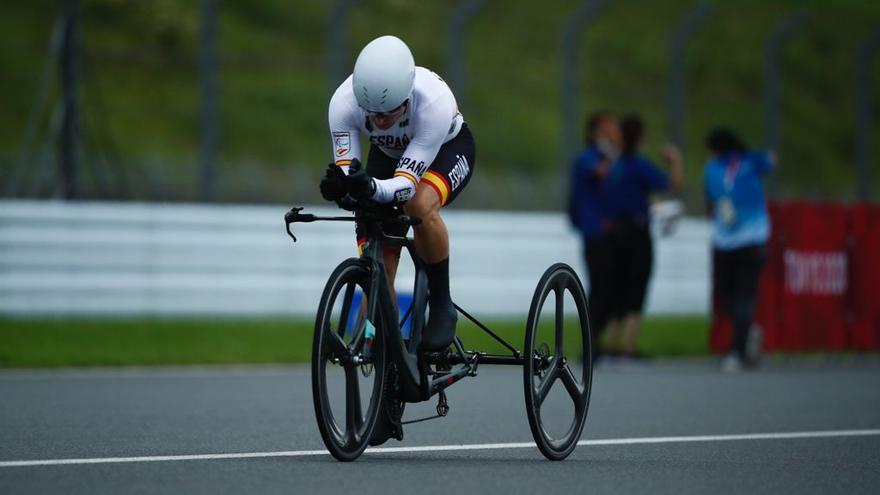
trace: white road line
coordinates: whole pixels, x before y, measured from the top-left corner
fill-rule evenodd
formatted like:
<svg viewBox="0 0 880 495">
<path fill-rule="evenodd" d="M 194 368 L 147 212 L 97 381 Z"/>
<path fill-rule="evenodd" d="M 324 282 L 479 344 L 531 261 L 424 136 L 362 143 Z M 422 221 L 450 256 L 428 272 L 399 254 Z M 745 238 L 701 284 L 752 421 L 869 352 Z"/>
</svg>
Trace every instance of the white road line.
<svg viewBox="0 0 880 495">
<path fill-rule="evenodd" d="M 738 434 L 630 438 L 583 440 L 578 442 L 579 446 L 632 445 L 649 444 L 710 442 L 754 440 L 780 440 L 870 436 L 880 436 L 880 429 L 864 429 L 862 430 L 848 430 Z M 178 461 L 290 457 L 319 456 L 330 454 L 325 450 L 302 450 L 298 451 L 280 451 L 158 456 L 57 459 L 0 461 L 0 468 L 47 466 Z M 364 454 L 433 452 L 533 448 L 535 444 L 531 442 L 498 443 L 369 448 Z"/>
</svg>

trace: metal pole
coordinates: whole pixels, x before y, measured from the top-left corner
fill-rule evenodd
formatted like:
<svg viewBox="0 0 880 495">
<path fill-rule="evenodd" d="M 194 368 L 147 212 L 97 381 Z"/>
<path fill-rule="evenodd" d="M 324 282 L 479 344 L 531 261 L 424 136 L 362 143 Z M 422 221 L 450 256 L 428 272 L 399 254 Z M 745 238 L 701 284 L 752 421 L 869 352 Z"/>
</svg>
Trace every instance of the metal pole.
<svg viewBox="0 0 880 495">
<path fill-rule="evenodd" d="M 337 0 L 331 9 L 328 21 L 328 61 L 330 93 L 331 95 L 351 72 L 351 65 L 348 59 L 346 46 L 346 36 L 347 32 L 346 21 L 349 10 L 360 0 Z"/>
<path fill-rule="evenodd" d="M 684 147 L 684 112 L 686 89 L 685 49 L 688 42 L 698 29 L 707 22 L 713 9 L 712 5 L 706 2 L 689 11 L 673 32 L 670 39 L 670 69 L 668 87 L 668 124 L 669 140 L 680 148 Z"/>
<path fill-rule="evenodd" d="M 77 99 L 78 89 L 78 64 L 77 55 L 78 49 L 77 16 L 78 4 L 77 0 L 65 0 L 63 6 L 63 36 L 61 60 L 62 106 L 63 112 L 61 133 L 59 147 L 59 161 L 62 197 L 69 200 L 77 198 L 77 166 L 79 123 Z"/>
<path fill-rule="evenodd" d="M 467 105 L 466 68 L 465 42 L 466 30 L 468 23 L 480 10 L 485 4 L 486 0 L 463 0 L 457 4 L 453 12 L 448 25 L 447 44 L 448 49 L 447 54 L 448 73 L 446 76 L 455 95 L 459 108 L 464 109 Z"/>
<path fill-rule="evenodd" d="M 200 118 L 201 122 L 201 147 L 200 170 L 201 197 L 203 201 L 213 201 L 215 193 L 215 172 L 218 138 L 217 66 L 217 47 L 216 43 L 217 31 L 217 9 L 216 0 L 201 0 L 200 58 L 201 100 Z"/>
<path fill-rule="evenodd" d="M 568 162 L 574 155 L 578 146 L 578 114 L 579 110 L 578 99 L 578 73 L 580 53 L 580 35 L 588 22 L 593 19 L 607 2 L 606 0 L 586 0 L 569 19 L 564 28 L 561 41 L 561 79 L 562 139 L 560 149 L 560 157 L 563 162 Z"/>
<path fill-rule="evenodd" d="M 782 49 L 803 27 L 806 16 L 804 12 L 798 11 L 788 15 L 774 32 L 770 35 L 764 45 L 764 145 L 766 149 L 778 150 L 779 145 L 780 87 L 779 69 Z"/>
<path fill-rule="evenodd" d="M 857 184 L 858 196 L 861 201 L 868 201 L 871 197 L 871 188 L 869 168 L 870 160 L 871 78 L 870 70 L 874 59 L 880 49 L 880 29 L 874 31 L 867 41 L 859 49 L 857 55 L 856 98 L 856 132 Z"/>
<path fill-rule="evenodd" d="M 3 196 L 20 196 L 25 188 L 21 183 L 28 167 L 34 165 L 31 161 L 32 149 L 40 124 L 40 118 L 49 100 L 49 93 L 51 82 L 56 75 L 54 71 L 59 64 L 59 58 L 63 45 L 63 39 L 65 28 L 65 21 L 62 13 L 57 18 L 53 28 L 36 96 L 35 103 L 29 114 L 25 128 L 24 136 L 18 158 L 12 171 L 9 175 L 9 180 Z"/>
</svg>

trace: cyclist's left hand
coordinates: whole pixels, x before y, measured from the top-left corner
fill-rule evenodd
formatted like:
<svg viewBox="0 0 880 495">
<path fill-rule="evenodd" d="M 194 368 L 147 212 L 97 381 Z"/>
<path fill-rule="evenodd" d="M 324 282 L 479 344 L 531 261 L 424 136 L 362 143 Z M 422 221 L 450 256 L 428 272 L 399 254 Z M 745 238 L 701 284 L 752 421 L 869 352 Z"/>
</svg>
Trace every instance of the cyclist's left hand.
<svg viewBox="0 0 880 495">
<path fill-rule="evenodd" d="M 349 174 L 345 177 L 346 188 L 350 196 L 358 200 L 369 199 L 373 196 L 376 191 L 376 185 L 373 179 L 365 171 L 361 169 L 359 162 L 355 162 L 349 169 Z"/>
<path fill-rule="evenodd" d="M 345 173 L 337 165 L 330 163 L 320 183 L 320 191 L 323 198 L 328 201 L 336 201 L 342 198 L 345 194 Z"/>
</svg>

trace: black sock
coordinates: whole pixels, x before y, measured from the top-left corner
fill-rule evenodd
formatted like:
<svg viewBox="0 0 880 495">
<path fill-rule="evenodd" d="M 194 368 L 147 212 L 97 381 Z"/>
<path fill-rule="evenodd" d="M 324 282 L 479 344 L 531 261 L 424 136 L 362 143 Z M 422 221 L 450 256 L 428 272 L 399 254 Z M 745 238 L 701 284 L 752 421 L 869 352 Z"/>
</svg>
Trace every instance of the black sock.
<svg viewBox="0 0 880 495">
<path fill-rule="evenodd" d="M 429 292 L 429 301 L 432 303 L 438 303 L 442 304 L 451 302 L 449 283 L 449 257 L 435 264 L 425 264 L 425 271 L 428 278 Z"/>
</svg>

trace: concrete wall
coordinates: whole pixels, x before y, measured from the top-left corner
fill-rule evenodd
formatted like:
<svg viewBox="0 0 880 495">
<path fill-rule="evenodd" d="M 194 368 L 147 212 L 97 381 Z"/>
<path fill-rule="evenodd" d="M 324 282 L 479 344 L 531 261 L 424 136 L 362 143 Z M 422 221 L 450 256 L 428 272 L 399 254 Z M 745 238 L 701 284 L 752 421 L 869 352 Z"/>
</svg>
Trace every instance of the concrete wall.
<svg viewBox="0 0 880 495">
<path fill-rule="evenodd" d="M 212 315 L 312 315 L 327 277 L 338 261 L 356 254 L 352 223 L 314 223 L 294 226 L 300 242 L 293 244 L 283 231 L 284 206 L 245 206 L 119 203 L 73 203 L 42 201 L 0 201 L 0 314 L 33 315 L 63 314 Z M 587 283 L 578 239 L 561 214 L 450 210 L 444 213 L 452 238 L 451 284 L 454 300 L 477 315 L 501 315 L 524 318 L 537 280 L 548 265 L 561 260 L 574 266 Z M 655 270 L 647 305 L 648 313 L 707 313 L 709 280 L 709 225 L 702 220 L 684 219 L 672 237 L 655 237 Z M 404 292 L 413 279 L 411 262 L 403 261 L 397 286 Z M 305 211 L 320 214 L 339 214 L 339 210 L 308 206 Z"/>
</svg>

